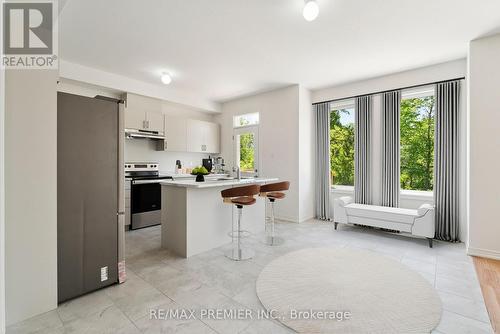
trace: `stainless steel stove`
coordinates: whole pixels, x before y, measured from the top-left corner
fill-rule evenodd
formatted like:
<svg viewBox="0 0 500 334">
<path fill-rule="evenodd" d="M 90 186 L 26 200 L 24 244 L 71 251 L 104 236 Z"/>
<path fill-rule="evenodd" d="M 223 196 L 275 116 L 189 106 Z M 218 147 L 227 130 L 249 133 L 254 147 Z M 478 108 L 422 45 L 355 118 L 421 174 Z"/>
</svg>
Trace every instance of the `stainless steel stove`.
<svg viewBox="0 0 500 334">
<path fill-rule="evenodd" d="M 159 171 L 159 164 L 156 162 L 125 162 L 126 194 L 126 207 L 130 209 L 130 229 L 137 229 L 161 224 L 161 187 L 158 181 L 166 179 L 172 179 L 172 176 L 162 175 Z"/>
</svg>

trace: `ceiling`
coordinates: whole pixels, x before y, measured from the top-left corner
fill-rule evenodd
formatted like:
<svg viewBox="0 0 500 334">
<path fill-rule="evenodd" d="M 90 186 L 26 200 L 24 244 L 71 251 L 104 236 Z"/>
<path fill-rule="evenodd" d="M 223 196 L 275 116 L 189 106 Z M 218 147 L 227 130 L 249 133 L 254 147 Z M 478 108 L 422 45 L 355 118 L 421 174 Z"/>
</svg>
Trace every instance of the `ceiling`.
<svg viewBox="0 0 500 334">
<path fill-rule="evenodd" d="M 303 0 L 105 0 L 65 0 L 62 4 L 59 27 L 59 56 L 66 61 L 102 70 L 158 86 L 162 89 L 195 94 L 206 99 L 219 102 L 256 92 L 298 83 L 312 89 L 373 77 L 465 57 L 467 52 L 468 41 L 490 33 L 500 26 L 500 0 L 318 0 L 320 13 L 316 21 L 306 22 L 301 15 Z M 171 72 L 174 81 L 168 87 L 160 84 L 161 71 Z"/>
</svg>

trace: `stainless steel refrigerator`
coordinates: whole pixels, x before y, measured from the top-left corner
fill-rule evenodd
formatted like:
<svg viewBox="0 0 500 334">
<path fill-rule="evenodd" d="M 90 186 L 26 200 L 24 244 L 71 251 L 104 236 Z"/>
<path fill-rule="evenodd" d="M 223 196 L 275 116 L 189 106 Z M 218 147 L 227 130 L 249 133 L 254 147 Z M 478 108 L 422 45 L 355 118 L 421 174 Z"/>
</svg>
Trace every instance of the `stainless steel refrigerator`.
<svg viewBox="0 0 500 334">
<path fill-rule="evenodd" d="M 124 132 L 123 107 L 119 100 L 86 97 L 59 92 L 57 103 L 58 136 L 57 140 L 58 208 L 57 236 L 58 246 L 58 301 L 62 302 L 115 283 L 119 282 L 119 265 L 123 270 L 124 216 L 124 191 L 123 150 Z"/>
</svg>

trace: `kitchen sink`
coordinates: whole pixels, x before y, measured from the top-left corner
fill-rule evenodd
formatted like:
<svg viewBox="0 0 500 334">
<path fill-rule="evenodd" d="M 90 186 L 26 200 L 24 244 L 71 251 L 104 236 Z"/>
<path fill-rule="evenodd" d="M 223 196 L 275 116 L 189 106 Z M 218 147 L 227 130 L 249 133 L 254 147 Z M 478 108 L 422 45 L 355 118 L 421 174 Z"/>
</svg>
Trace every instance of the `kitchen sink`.
<svg viewBox="0 0 500 334">
<path fill-rule="evenodd" d="M 206 179 L 206 181 L 228 181 L 237 180 L 237 178 L 233 177 L 218 177 L 220 178 L 216 178 Z M 241 180 L 252 180 L 256 178 L 254 177 L 241 177 L 240 181 Z"/>
</svg>

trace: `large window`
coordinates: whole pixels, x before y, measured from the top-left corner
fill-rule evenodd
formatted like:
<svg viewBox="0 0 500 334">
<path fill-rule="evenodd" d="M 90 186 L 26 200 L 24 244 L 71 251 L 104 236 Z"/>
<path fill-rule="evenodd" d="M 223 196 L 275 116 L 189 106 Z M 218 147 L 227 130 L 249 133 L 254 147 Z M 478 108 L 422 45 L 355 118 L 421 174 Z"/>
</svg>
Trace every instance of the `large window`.
<svg viewBox="0 0 500 334">
<path fill-rule="evenodd" d="M 435 100 L 433 90 L 428 91 L 404 94 L 401 103 L 400 131 L 401 137 L 401 168 L 400 173 L 401 189 L 428 191 L 433 191 L 434 151 L 434 133 L 435 111 Z"/>
<path fill-rule="evenodd" d="M 330 152 L 331 182 L 332 185 L 337 185 L 354 186 L 354 106 L 353 101 L 344 101 L 341 103 L 333 104 L 330 116 Z"/>
</svg>

